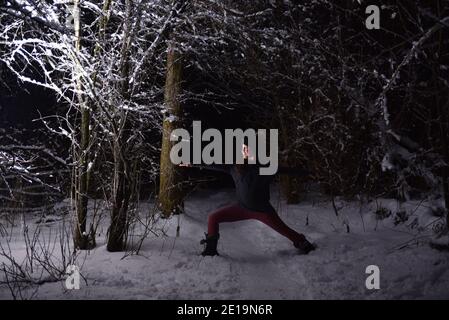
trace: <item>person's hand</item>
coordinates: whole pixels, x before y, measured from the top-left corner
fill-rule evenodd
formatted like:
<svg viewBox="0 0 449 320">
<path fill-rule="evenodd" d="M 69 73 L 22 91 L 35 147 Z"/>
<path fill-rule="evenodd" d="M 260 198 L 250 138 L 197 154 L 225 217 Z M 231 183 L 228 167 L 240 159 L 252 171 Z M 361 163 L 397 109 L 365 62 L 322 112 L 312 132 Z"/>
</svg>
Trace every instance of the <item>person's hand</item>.
<svg viewBox="0 0 449 320">
<path fill-rule="evenodd" d="M 192 164 L 188 163 L 181 163 L 177 166 L 184 167 L 192 167 Z"/>
</svg>

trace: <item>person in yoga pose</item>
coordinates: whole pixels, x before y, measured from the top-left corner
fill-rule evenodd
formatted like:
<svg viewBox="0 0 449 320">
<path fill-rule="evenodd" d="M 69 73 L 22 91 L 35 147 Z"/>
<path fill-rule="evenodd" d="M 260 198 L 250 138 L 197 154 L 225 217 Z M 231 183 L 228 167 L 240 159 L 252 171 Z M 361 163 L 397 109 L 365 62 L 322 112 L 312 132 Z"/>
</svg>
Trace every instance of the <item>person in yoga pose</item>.
<svg viewBox="0 0 449 320">
<path fill-rule="evenodd" d="M 286 225 L 279 216 L 273 207 L 270 202 L 270 191 L 269 187 L 274 175 L 260 175 L 258 165 L 246 164 L 224 165 L 200 165 L 182 164 L 179 166 L 188 167 L 196 167 L 202 169 L 225 172 L 231 175 L 235 183 L 237 199 L 237 203 L 223 207 L 210 214 L 208 218 L 208 230 L 204 239 L 199 242 L 205 246 L 202 256 L 213 256 L 218 255 L 217 249 L 217 245 L 219 237 L 219 223 L 232 222 L 250 219 L 259 220 L 292 241 L 295 248 L 302 254 L 306 254 L 315 249 L 314 245 L 308 241 L 304 235 L 297 232 Z M 306 170 L 286 168 L 280 167 L 277 172 L 282 174 L 307 175 Z M 243 158 L 246 160 L 251 156 L 247 145 L 243 144 L 242 149 Z"/>
</svg>

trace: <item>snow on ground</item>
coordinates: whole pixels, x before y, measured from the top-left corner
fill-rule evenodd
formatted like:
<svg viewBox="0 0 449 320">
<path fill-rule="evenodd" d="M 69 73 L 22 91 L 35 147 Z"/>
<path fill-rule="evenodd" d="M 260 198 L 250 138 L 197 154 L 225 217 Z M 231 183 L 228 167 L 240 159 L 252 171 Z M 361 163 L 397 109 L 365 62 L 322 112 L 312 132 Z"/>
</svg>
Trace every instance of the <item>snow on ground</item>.
<svg viewBox="0 0 449 320">
<path fill-rule="evenodd" d="M 63 282 L 41 284 L 34 298 L 41 299 L 258 299 L 449 299 L 449 253 L 431 249 L 425 240 L 432 233 L 431 228 L 422 228 L 435 220 L 425 205 L 417 201 L 410 201 L 403 206 L 412 216 L 405 222 L 395 227 L 393 215 L 380 221 L 375 218 L 376 203 L 372 202 L 363 206 L 358 202 L 336 202 L 340 209 L 338 219 L 328 200 L 308 200 L 298 205 L 287 205 L 283 202 L 273 201 L 286 223 L 293 228 L 303 233 L 318 245 L 318 249 L 308 255 L 298 255 L 290 242 L 258 221 L 245 221 L 220 225 L 219 257 L 202 257 L 199 242 L 205 231 L 208 212 L 233 201 L 233 190 L 219 192 L 198 191 L 186 201 L 186 213 L 178 217 L 159 221 L 157 225 L 166 231 L 167 236 L 150 236 L 143 244 L 141 254 L 124 257 L 124 253 L 107 253 L 104 243 L 105 227 L 101 230 L 97 248 L 80 256 L 81 272 L 88 282 L 88 286 L 82 281 L 80 290 L 66 290 Z M 367 265 L 377 265 L 380 269 L 380 290 L 368 290 L 365 286 Z M 19 226 L 14 231 L 10 245 L 15 255 L 22 256 L 25 247 Z M 39 225 L 49 233 L 59 222 L 57 218 Z M 397 205 L 395 200 L 381 200 L 383 206 L 396 210 Z M 10 299 L 11 295 L 4 285 L 0 290 L 0 299 Z M 145 213 L 151 204 L 147 203 L 140 209 Z M 179 237 L 175 237 L 178 221 L 180 225 Z"/>
</svg>

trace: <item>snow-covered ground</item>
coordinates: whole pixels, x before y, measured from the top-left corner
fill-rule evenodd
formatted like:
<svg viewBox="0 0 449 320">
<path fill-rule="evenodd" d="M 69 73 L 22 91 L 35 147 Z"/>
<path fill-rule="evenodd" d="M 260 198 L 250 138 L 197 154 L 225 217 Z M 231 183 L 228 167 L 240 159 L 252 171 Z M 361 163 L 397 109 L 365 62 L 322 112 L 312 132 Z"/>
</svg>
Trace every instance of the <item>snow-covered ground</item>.
<svg viewBox="0 0 449 320">
<path fill-rule="evenodd" d="M 89 252 L 84 252 L 79 258 L 82 275 L 87 279 L 88 286 L 82 281 L 80 290 L 65 290 L 64 281 L 41 284 L 34 298 L 41 299 L 61 298 L 66 299 L 428 299 L 432 298 L 449 299 L 449 253 L 431 249 L 427 242 L 432 233 L 430 224 L 436 220 L 424 203 L 409 201 L 404 207 L 410 216 L 407 221 L 396 226 L 393 215 L 383 220 L 377 220 L 374 212 L 377 206 L 375 202 L 361 206 L 359 202 L 336 201 L 340 209 L 338 219 L 329 201 L 308 200 L 298 205 L 287 205 L 283 202 L 273 201 L 281 216 L 289 226 L 303 233 L 318 245 L 318 249 L 308 255 L 298 255 L 290 242 L 258 221 L 250 221 L 222 224 L 218 250 L 221 255 L 214 257 L 202 257 L 199 242 L 205 230 L 208 213 L 233 201 L 233 190 L 218 192 L 199 191 L 189 197 L 184 215 L 167 220 L 159 220 L 158 225 L 166 231 L 167 236 L 150 236 L 143 244 L 140 254 L 124 257 L 123 253 L 107 253 L 104 243 L 105 227 L 101 230 L 97 248 Z M 365 285 L 366 269 L 370 265 L 377 265 L 380 269 L 380 290 L 368 290 Z M 16 226 L 10 244 L 14 255 L 23 255 L 25 247 L 20 227 Z M 56 221 L 38 225 L 47 233 L 61 223 Z M 396 212 L 397 201 L 384 199 L 380 203 Z M 0 290 L 0 299 L 11 299 L 11 294 L 4 285 Z M 144 203 L 140 211 L 147 212 L 150 204 Z M 180 227 L 178 238 L 175 233 L 179 222 Z"/>
</svg>

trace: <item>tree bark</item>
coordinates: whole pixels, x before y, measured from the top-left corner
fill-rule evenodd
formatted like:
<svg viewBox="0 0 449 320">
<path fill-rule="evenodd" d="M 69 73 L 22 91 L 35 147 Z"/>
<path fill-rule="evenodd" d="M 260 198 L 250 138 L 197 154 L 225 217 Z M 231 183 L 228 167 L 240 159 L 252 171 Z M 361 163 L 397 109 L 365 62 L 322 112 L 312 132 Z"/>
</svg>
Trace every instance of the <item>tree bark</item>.
<svg viewBox="0 0 449 320">
<path fill-rule="evenodd" d="M 294 142 L 292 138 L 296 135 L 292 134 L 295 131 L 289 126 L 288 115 L 283 110 L 280 106 L 280 102 L 275 98 L 276 105 L 278 105 L 277 110 L 279 110 L 278 113 L 279 122 L 281 130 L 280 134 L 282 147 L 286 154 L 281 164 L 287 167 L 297 167 L 296 156 L 294 151 L 290 150 L 290 145 Z M 288 204 L 296 204 L 300 202 L 305 190 L 304 185 L 300 178 L 293 176 L 285 175 L 281 175 L 279 179 L 280 179 L 280 185 L 282 193 L 285 197 Z"/>
<path fill-rule="evenodd" d="M 118 123 L 113 143 L 114 169 L 114 179 L 113 181 L 111 223 L 108 232 L 107 250 L 111 252 L 122 251 L 126 248 L 128 224 L 128 212 L 130 201 L 132 194 L 132 185 L 133 179 L 129 159 L 131 149 L 127 149 L 126 141 L 128 140 L 130 127 L 128 117 L 128 111 L 121 109 L 117 115 Z M 132 38 L 132 24 L 131 19 L 133 4 L 132 0 L 126 0 L 126 20 L 124 24 L 124 31 L 121 50 L 120 70 L 121 76 L 120 90 L 124 102 L 129 101 L 130 97 L 129 82 L 130 65 L 129 56 L 129 49 Z"/>
<path fill-rule="evenodd" d="M 77 83 L 78 95 L 78 99 L 81 110 L 80 137 L 80 148 L 78 158 L 78 166 L 75 175 L 75 209 L 76 213 L 74 231 L 74 247 L 83 250 L 89 249 L 89 236 L 86 231 L 87 210 L 88 200 L 87 192 L 88 186 L 88 152 L 90 137 L 90 132 L 89 128 L 90 120 L 90 111 L 82 94 L 82 84 L 80 80 L 81 67 L 78 61 L 76 65 L 75 75 Z M 81 48 L 81 26 L 79 0 L 75 0 L 73 3 L 73 11 L 75 38 L 75 49 L 78 54 Z"/>
<path fill-rule="evenodd" d="M 113 202 L 111 217 L 111 224 L 109 228 L 108 235 L 107 250 L 111 252 L 123 251 L 126 246 L 127 218 L 130 196 L 130 183 L 127 170 L 126 165 L 122 158 L 121 141 L 119 141 L 114 144 L 114 179 Z"/>
<path fill-rule="evenodd" d="M 160 162 L 159 204 L 163 216 L 168 217 L 173 214 L 178 214 L 182 212 L 183 202 L 183 198 L 181 184 L 181 173 L 178 167 L 172 164 L 170 157 L 170 151 L 173 144 L 170 140 L 170 136 L 173 130 L 180 124 L 181 112 L 179 97 L 181 90 L 182 64 L 179 54 L 174 47 L 170 45 L 167 56 L 167 66 L 164 99 L 166 110 L 163 126 L 162 146 Z"/>
</svg>

